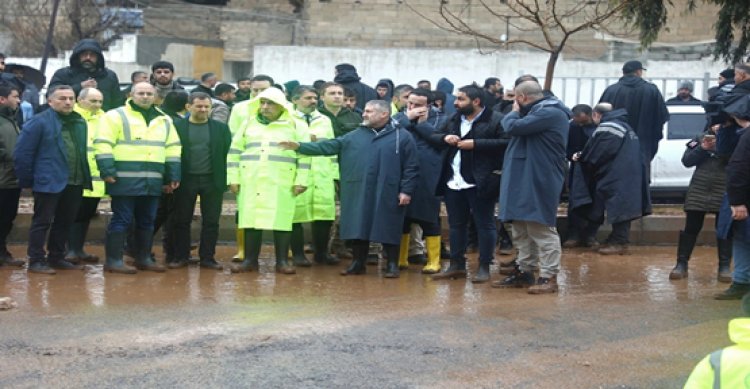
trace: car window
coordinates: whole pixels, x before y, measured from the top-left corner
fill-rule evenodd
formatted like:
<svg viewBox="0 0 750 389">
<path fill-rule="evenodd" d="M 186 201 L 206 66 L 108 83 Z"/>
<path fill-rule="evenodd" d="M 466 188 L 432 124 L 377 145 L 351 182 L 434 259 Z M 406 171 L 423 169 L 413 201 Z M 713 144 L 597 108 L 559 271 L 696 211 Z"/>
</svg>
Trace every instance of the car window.
<svg viewBox="0 0 750 389">
<path fill-rule="evenodd" d="M 704 114 L 686 113 L 670 113 L 670 118 L 667 124 L 667 139 L 691 139 L 703 132 L 706 122 Z"/>
</svg>

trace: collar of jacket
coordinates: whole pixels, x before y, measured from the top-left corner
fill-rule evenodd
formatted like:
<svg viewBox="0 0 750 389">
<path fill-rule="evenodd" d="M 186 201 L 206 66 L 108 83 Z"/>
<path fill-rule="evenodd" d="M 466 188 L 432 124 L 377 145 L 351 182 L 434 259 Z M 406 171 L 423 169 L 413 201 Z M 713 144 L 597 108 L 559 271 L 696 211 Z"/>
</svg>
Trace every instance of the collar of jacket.
<svg viewBox="0 0 750 389">
<path fill-rule="evenodd" d="M 493 110 L 485 107 L 478 117 L 473 121 L 472 128 L 478 123 L 489 122 L 492 115 Z M 451 119 L 455 125 L 460 126 L 462 114 L 456 111 Z"/>
<path fill-rule="evenodd" d="M 14 123 L 16 123 L 16 119 L 17 111 L 12 109 L 8 106 L 0 106 L 0 116 L 1 116 L 13 122 Z"/>
<path fill-rule="evenodd" d="M 81 115 L 87 122 L 93 119 L 98 118 L 102 113 L 103 115 L 104 111 L 100 109 L 95 112 L 92 113 L 90 110 L 82 108 L 77 102 L 74 106 L 74 111 Z"/>
</svg>

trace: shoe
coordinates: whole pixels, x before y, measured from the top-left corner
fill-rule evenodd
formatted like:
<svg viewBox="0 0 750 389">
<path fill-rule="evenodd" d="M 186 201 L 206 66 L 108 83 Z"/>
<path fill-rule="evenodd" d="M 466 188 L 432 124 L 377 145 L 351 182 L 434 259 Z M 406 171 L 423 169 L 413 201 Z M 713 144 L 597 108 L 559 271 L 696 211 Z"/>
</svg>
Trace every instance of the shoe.
<svg viewBox="0 0 750 389">
<path fill-rule="evenodd" d="M 351 259 L 353 259 L 353 255 L 351 249 L 345 247 L 341 247 L 335 252 L 335 256 L 340 260 Z"/>
<path fill-rule="evenodd" d="M 103 268 L 105 272 L 124 274 L 136 274 L 137 270 L 133 267 L 126 265 L 123 260 L 123 249 L 126 238 L 126 232 L 111 232 L 107 234 L 105 244 L 105 262 Z"/>
<path fill-rule="evenodd" d="M 496 281 L 491 284 L 491 287 L 496 288 L 520 288 L 533 286 L 535 283 L 534 274 L 530 272 L 526 272 L 519 270 L 521 269 L 516 268 L 513 273 L 504 279 L 499 281 Z"/>
<path fill-rule="evenodd" d="M 558 290 L 558 285 L 556 281 L 556 276 L 549 277 L 539 277 L 534 285 L 528 288 L 527 292 L 530 294 L 539 294 L 556 293 Z"/>
<path fill-rule="evenodd" d="M 457 261 L 451 260 L 449 267 L 442 272 L 433 275 L 431 279 L 436 280 L 453 279 L 466 278 L 466 271 L 465 267 L 466 265 L 465 261 L 461 261 L 461 263 L 457 263 Z"/>
<path fill-rule="evenodd" d="M 13 258 L 12 254 L 5 248 L 4 253 L 0 254 L 0 267 L 6 266 L 17 267 L 23 267 L 26 263 L 25 261 Z"/>
<path fill-rule="evenodd" d="M 427 252 L 427 263 L 422 269 L 422 274 L 434 274 L 438 273 L 441 269 L 440 247 L 441 247 L 441 236 L 426 236 L 425 240 Z"/>
<path fill-rule="evenodd" d="M 350 265 L 339 273 L 343 276 L 354 275 L 361 275 L 366 273 L 366 269 L 365 260 L 361 259 L 353 259 Z"/>
<path fill-rule="evenodd" d="M 83 265 L 78 265 L 70 262 L 64 259 L 58 260 L 49 260 L 48 263 L 51 268 L 59 270 L 83 270 Z"/>
<path fill-rule="evenodd" d="M 147 260 L 145 261 L 136 261 L 135 266 L 136 270 L 147 271 L 151 271 L 155 272 L 160 273 L 166 272 L 166 268 L 163 266 L 158 264 L 152 260 Z"/>
<path fill-rule="evenodd" d="M 721 265 L 718 269 L 717 278 L 718 281 L 724 283 L 731 283 L 732 281 L 732 272 L 730 268 L 728 267 L 721 267 Z"/>
<path fill-rule="evenodd" d="M 319 255 L 320 254 L 315 254 L 314 259 L 315 263 L 320 264 L 330 265 L 334 266 L 340 264 L 340 259 L 334 256 L 327 254 L 323 256 Z"/>
<path fill-rule="evenodd" d="M 300 254 L 302 255 L 293 255 L 292 260 L 294 266 L 303 267 L 311 267 L 313 263 L 309 261 L 304 254 Z"/>
<path fill-rule="evenodd" d="M 224 266 L 216 261 L 215 259 L 211 258 L 212 259 L 200 260 L 199 265 L 202 268 L 217 270 L 223 270 Z"/>
<path fill-rule="evenodd" d="M 489 271 L 490 263 L 480 263 L 476 273 L 472 279 L 471 282 L 476 284 L 488 282 L 490 279 L 490 269 Z"/>
<path fill-rule="evenodd" d="M 230 271 L 233 273 L 255 272 L 259 272 L 259 264 L 256 258 L 255 261 L 248 259 L 244 259 L 240 264 L 234 265 L 230 267 Z"/>
<path fill-rule="evenodd" d="M 398 278 L 400 277 L 399 266 L 396 258 L 390 259 L 392 258 L 389 258 L 386 265 L 386 270 L 383 277 L 386 278 Z"/>
<path fill-rule="evenodd" d="M 602 255 L 625 255 L 629 253 L 628 246 L 623 244 L 606 244 L 606 245 L 598 249 L 598 253 Z"/>
<path fill-rule="evenodd" d="M 600 247 L 600 243 L 594 237 L 586 239 L 583 243 L 583 246 L 587 248 L 597 249 Z"/>
<path fill-rule="evenodd" d="M 717 278 L 719 282 L 727 283 L 731 283 L 732 279 L 731 265 L 732 253 L 732 240 L 717 239 L 718 263 L 718 271 Z"/>
<path fill-rule="evenodd" d="M 367 255 L 366 264 L 369 265 L 378 265 L 379 261 L 379 257 L 378 254 L 369 254 Z"/>
<path fill-rule="evenodd" d="M 47 262 L 42 260 L 43 261 L 30 261 L 26 272 L 34 273 L 52 275 L 56 274 L 55 270 L 49 266 Z"/>
<path fill-rule="evenodd" d="M 412 255 L 407 258 L 409 264 L 419 265 L 423 265 L 426 264 L 427 260 L 426 256 L 423 254 L 414 254 L 416 255 Z"/>
<path fill-rule="evenodd" d="M 669 275 L 669 280 L 677 280 L 687 278 L 688 274 L 688 265 L 687 261 L 678 260 L 675 266 L 672 270 Z"/>
<path fill-rule="evenodd" d="M 562 247 L 565 248 L 574 248 L 579 246 L 579 241 L 575 239 L 569 239 L 564 242 L 563 241 Z"/>
<path fill-rule="evenodd" d="M 167 266 L 167 268 L 172 269 L 177 269 L 181 268 L 188 267 L 190 261 L 186 260 L 174 260 L 172 261 L 168 261 L 166 262 Z"/>
<path fill-rule="evenodd" d="M 742 299 L 744 295 L 750 293 L 750 284 L 744 284 L 733 282 L 727 289 L 718 294 L 714 295 L 714 299 L 719 300 L 738 300 Z"/>
</svg>

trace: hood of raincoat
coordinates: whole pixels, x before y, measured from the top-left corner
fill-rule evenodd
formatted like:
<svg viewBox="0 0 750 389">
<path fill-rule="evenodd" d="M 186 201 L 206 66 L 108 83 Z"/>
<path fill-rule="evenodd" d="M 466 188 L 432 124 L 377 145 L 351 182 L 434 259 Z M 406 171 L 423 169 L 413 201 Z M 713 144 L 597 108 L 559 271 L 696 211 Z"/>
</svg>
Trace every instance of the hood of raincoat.
<svg viewBox="0 0 750 389">
<path fill-rule="evenodd" d="M 286 98 L 285 93 L 274 86 L 263 91 L 249 102 L 250 107 L 249 111 L 256 115 L 260 108 L 260 100 L 264 98 L 270 100 L 275 103 L 282 106 L 284 111 L 279 118 L 279 119 L 283 118 L 291 120 L 292 119 L 291 115 L 294 111 L 293 106 Z"/>
<path fill-rule="evenodd" d="M 82 69 L 80 62 L 79 55 L 84 51 L 89 50 L 93 52 L 97 53 L 97 58 L 96 69 L 105 69 L 105 60 L 102 53 L 102 49 L 100 45 L 96 40 L 92 39 L 83 39 L 76 44 L 73 49 L 69 62 L 71 68 Z"/>
</svg>

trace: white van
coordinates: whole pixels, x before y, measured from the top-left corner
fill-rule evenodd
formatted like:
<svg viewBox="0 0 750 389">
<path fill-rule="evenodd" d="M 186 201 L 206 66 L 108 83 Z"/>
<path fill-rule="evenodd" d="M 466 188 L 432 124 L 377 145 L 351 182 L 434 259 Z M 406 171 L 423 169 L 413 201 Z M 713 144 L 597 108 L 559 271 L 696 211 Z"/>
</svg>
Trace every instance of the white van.
<svg viewBox="0 0 750 389">
<path fill-rule="evenodd" d="M 650 188 L 652 197 L 662 199 L 675 199 L 684 200 L 685 196 L 694 168 L 687 168 L 682 165 L 681 159 L 688 141 L 703 132 L 706 124 L 705 112 L 701 105 L 667 105 L 670 116 L 670 120 L 663 126 L 663 138 L 659 143 L 658 151 L 651 164 L 651 183 Z"/>
</svg>

